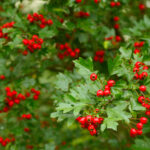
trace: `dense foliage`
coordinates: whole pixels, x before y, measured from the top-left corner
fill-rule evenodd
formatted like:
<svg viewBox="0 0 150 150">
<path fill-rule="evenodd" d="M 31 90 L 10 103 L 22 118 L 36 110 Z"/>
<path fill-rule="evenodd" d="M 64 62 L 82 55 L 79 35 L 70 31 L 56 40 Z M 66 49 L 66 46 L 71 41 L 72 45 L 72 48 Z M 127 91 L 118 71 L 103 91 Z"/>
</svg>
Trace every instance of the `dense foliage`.
<svg viewBox="0 0 150 150">
<path fill-rule="evenodd" d="M 61 0 L 1 0 L 0 3 L 0 144 L 0 149 L 11 150 L 24 150 L 28 149 L 39 150 L 97 150 L 101 149 L 106 150 L 150 150 L 150 101 L 149 97 L 150 93 L 150 11 L 150 2 L 146 0 Z"/>
</svg>

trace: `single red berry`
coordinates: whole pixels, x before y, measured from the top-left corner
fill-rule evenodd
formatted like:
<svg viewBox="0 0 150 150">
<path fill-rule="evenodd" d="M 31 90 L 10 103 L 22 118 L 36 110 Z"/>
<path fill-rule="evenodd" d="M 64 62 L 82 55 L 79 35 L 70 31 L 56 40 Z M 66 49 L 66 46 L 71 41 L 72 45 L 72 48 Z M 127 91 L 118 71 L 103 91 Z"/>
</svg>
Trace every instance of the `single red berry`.
<svg viewBox="0 0 150 150">
<path fill-rule="evenodd" d="M 136 127 L 140 130 L 143 129 L 143 125 L 140 121 L 140 123 L 137 123 Z"/>
<path fill-rule="evenodd" d="M 4 142 L 3 141 L 3 138 L 1 136 L 0 138 L 0 143 Z"/>
<path fill-rule="evenodd" d="M 115 81 L 113 80 L 109 80 L 107 83 L 108 86 L 111 87 L 115 85 Z"/>
<path fill-rule="evenodd" d="M 142 118 L 141 116 L 140 121 L 142 124 L 146 124 L 148 120 L 147 118 L 143 117 Z"/>
<path fill-rule="evenodd" d="M 119 24 L 115 24 L 114 27 L 115 29 L 119 29 L 120 28 Z"/>
<path fill-rule="evenodd" d="M 93 82 L 94 81 L 97 79 L 97 75 L 94 73 L 93 72 L 90 76 L 90 78 Z"/>
<path fill-rule="evenodd" d="M 148 110 L 144 113 L 149 117 L 150 117 L 150 110 Z"/>
<path fill-rule="evenodd" d="M 120 18 L 117 16 L 116 16 L 112 19 L 117 22 L 117 20 L 118 22 Z"/>
<path fill-rule="evenodd" d="M 98 117 L 94 117 L 96 118 L 93 118 L 93 123 L 96 124 L 100 124 L 101 122 L 101 121 Z"/>
<path fill-rule="evenodd" d="M 90 115 L 89 115 L 84 118 L 86 118 L 86 122 L 91 123 L 93 119 L 94 118 Z"/>
<path fill-rule="evenodd" d="M 120 42 L 121 41 L 121 37 L 120 36 L 116 36 L 115 38 L 117 42 Z"/>
<path fill-rule="evenodd" d="M 27 56 L 28 55 L 28 51 L 26 50 L 25 49 L 22 53 L 22 55 Z"/>
<path fill-rule="evenodd" d="M 120 2 L 116 2 L 116 5 L 119 6 L 121 5 Z"/>
<path fill-rule="evenodd" d="M 81 3 L 83 1 L 81 0 L 76 0 L 76 3 Z"/>
<path fill-rule="evenodd" d="M 146 90 L 146 86 L 142 85 L 139 87 L 139 89 L 140 91 L 145 92 Z"/>
<path fill-rule="evenodd" d="M 28 128 L 24 128 L 24 130 L 25 132 L 29 132 L 31 130 Z"/>
<path fill-rule="evenodd" d="M 33 98 L 34 100 L 38 100 L 39 96 L 38 98 L 38 95 L 34 95 Z"/>
<path fill-rule="evenodd" d="M 85 124 L 86 122 L 86 118 L 85 117 L 81 117 L 81 119 L 79 121 L 80 124 Z"/>
<path fill-rule="evenodd" d="M 112 1 L 111 3 L 110 1 L 110 6 L 113 7 L 117 6 L 116 5 L 116 3 Z"/>
<path fill-rule="evenodd" d="M 109 96 L 111 94 L 110 90 L 104 90 L 104 96 Z"/>
<path fill-rule="evenodd" d="M 134 52 L 134 54 L 136 54 L 140 53 L 140 50 L 139 49 L 135 49 Z"/>
<path fill-rule="evenodd" d="M 137 134 L 137 130 L 134 128 L 133 127 L 130 131 L 130 135 L 131 137 L 135 137 Z"/>
<path fill-rule="evenodd" d="M 139 9 L 142 11 L 146 9 L 145 5 L 143 4 L 139 4 Z"/>
<path fill-rule="evenodd" d="M 141 103 L 143 103 L 145 99 L 145 97 L 143 96 L 139 96 L 138 98 L 138 102 Z"/>
<path fill-rule="evenodd" d="M 144 66 L 143 69 L 144 70 L 148 70 L 148 66 Z"/>
<path fill-rule="evenodd" d="M 48 25 L 52 25 L 53 23 L 53 22 L 50 18 L 47 22 Z"/>
<path fill-rule="evenodd" d="M 93 131 L 95 129 L 94 125 L 89 125 L 88 128 L 89 131 Z"/>
<path fill-rule="evenodd" d="M 142 135 L 143 131 L 141 130 L 137 130 L 137 135 Z"/>
<path fill-rule="evenodd" d="M 27 119 L 31 119 L 32 117 L 32 115 L 31 114 L 27 114 L 25 118 Z"/>
<path fill-rule="evenodd" d="M 97 93 L 98 98 L 99 96 L 103 96 L 104 94 L 105 93 L 101 90 L 98 90 Z"/>
<path fill-rule="evenodd" d="M 5 79 L 5 76 L 4 75 L 0 75 L 0 79 L 3 80 Z"/>
<path fill-rule="evenodd" d="M 147 77 L 148 75 L 148 73 L 146 72 L 142 72 L 141 76 L 143 77 Z"/>
</svg>

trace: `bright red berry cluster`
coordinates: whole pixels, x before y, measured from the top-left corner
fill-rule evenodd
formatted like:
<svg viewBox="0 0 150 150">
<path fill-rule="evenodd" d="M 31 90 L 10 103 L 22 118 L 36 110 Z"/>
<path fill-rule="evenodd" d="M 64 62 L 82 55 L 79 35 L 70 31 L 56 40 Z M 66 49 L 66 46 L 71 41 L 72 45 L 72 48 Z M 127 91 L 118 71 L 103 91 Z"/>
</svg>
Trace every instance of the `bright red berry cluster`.
<svg viewBox="0 0 150 150">
<path fill-rule="evenodd" d="M 30 23 L 35 23 L 41 28 L 45 28 L 47 24 L 48 25 L 50 26 L 54 23 L 53 22 L 51 19 L 47 20 L 48 19 L 44 18 L 45 17 L 41 14 L 34 13 L 33 15 L 29 14 L 28 13 L 27 19 L 28 19 Z"/>
<path fill-rule="evenodd" d="M 34 90 L 36 89 L 32 88 L 31 91 L 34 95 L 33 94 L 33 99 L 36 100 L 40 99 L 39 98 L 40 92 L 39 90 Z"/>
<path fill-rule="evenodd" d="M 99 118 L 97 117 L 93 117 L 90 115 L 89 115 L 85 117 L 80 117 L 76 118 L 76 122 L 77 120 L 81 125 L 82 128 L 88 129 L 90 133 L 92 136 L 97 135 L 97 127 L 98 129 L 101 123 L 102 125 L 102 123 L 104 119 L 100 117 Z"/>
<path fill-rule="evenodd" d="M 105 38 L 105 40 L 109 40 L 110 41 L 114 44 L 116 42 L 120 42 L 122 40 L 120 36 L 118 36 L 118 35 L 114 37 L 112 36 Z"/>
<path fill-rule="evenodd" d="M 116 16 L 112 19 L 115 21 L 114 27 L 116 30 L 120 28 L 120 25 L 117 23 L 116 22 L 117 22 L 121 19 L 117 16 Z"/>
<path fill-rule="evenodd" d="M 136 42 L 134 43 L 135 51 L 134 49 L 134 54 L 136 54 L 140 53 L 141 49 L 142 46 L 143 48 L 144 42 L 145 41 L 140 41 L 142 42 Z"/>
<path fill-rule="evenodd" d="M 133 128 L 130 130 L 130 136 L 133 137 L 137 137 L 135 136 L 140 135 L 144 132 L 142 132 L 143 126 L 143 124 L 146 124 L 148 120 L 146 119 L 148 118 L 142 117 L 140 118 L 140 122 L 136 124 L 137 129 Z"/>
<path fill-rule="evenodd" d="M 107 82 L 107 86 L 106 84 L 105 87 L 104 91 L 102 90 L 98 90 L 97 92 L 97 96 L 100 97 L 105 96 L 109 96 L 111 93 L 110 89 L 111 91 L 111 86 L 112 88 L 115 84 L 115 81 L 114 80 L 110 80 Z"/>
<path fill-rule="evenodd" d="M 117 7 L 121 5 L 120 2 L 117 2 L 111 1 L 110 4 L 111 7 Z"/>
<path fill-rule="evenodd" d="M 17 104 L 20 104 L 20 102 L 26 100 L 26 98 L 30 97 L 30 93 L 28 92 L 24 95 L 20 93 L 16 93 L 18 92 L 14 90 L 12 92 L 10 88 L 11 87 L 6 87 L 5 89 L 6 93 L 5 104 L 5 108 L 4 106 L 3 110 L 0 111 L 1 113 L 4 112 L 8 112 L 11 108 Z M 37 100 L 40 94 L 40 91 L 34 90 L 36 89 L 31 89 L 31 92 L 34 93 L 33 98 L 35 100 Z"/>
<path fill-rule="evenodd" d="M 23 39 L 22 43 L 23 41 L 23 43 L 27 48 L 27 50 L 24 50 L 22 54 L 26 56 L 28 54 L 28 50 L 32 53 L 36 50 L 42 49 L 41 48 L 43 43 L 43 39 L 39 38 L 38 35 L 34 35 L 33 34 L 32 39 Z"/>
<path fill-rule="evenodd" d="M 145 71 L 141 72 L 143 73 L 138 73 L 142 70 L 148 70 L 148 65 L 147 67 L 144 63 L 140 62 L 136 62 L 134 68 L 133 67 L 133 72 L 135 72 L 134 78 L 136 79 L 140 79 L 141 80 L 147 77 L 148 75 L 149 74 Z"/>
<path fill-rule="evenodd" d="M 105 62 L 104 61 L 104 57 L 105 51 L 103 50 L 99 50 L 95 52 L 94 61 L 96 61 L 97 63 L 97 61 L 101 63 Z"/>
<path fill-rule="evenodd" d="M 3 137 L 0 137 L 0 142 L 3 147 L 8 146 L 6 145 L 12 142 L 15 142 L 15 138 L 14 137 L 10 139 L 10 138 L 3 139 Z"/>
<path fill-rule="evenodd" d="M 14 26 L 15 22 L 12 22 L 4 24 L 1 28 L 0 26 L 0 38 L 3 38 L 8 39 L 8 34 L 7 33 L 3 33 L 2 29 L 3 30 L 5 28 L 12 28 Z"/>
<path fill-rule="evenodd" d="M 90 16 L 89 12 L 80 11 L 78 12 L 77 12 L 76 16 L 82 18 L 86 18 Z"/>
<path fill-rule="evenodd" d="M 61 44 L 56 46 L 59 48 L 59 51 L 57 55 L 59 58 L 60 59 L 64 59 L 64 58 L 69 56 L 73 58 L 75 58 L 79 57 L 80 49 L 77 48 L 73 50 L 69 45 L 68 43 L 64 43 L 66 44 Z"/>
<path fill-rule="evenodd" d="M 32 115 L 30 114 L 22 114 L 21 118 L 19 119 L 23 120 L 26 119 L 28 120 L 32 119 Z"/>
</svg>

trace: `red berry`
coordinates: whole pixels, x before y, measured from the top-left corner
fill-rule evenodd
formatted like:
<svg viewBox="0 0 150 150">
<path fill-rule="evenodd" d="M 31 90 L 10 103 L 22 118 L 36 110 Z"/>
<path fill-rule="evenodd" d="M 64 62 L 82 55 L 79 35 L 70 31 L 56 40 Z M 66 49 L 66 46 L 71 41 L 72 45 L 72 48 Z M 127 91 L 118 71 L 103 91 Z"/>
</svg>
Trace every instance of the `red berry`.
<svg viewBox="0 0 150 150">
<path fill-rule="evenodd" d="M 150 110 L 148 110 L 144 113 L 149 117 L 150 117 Z"/>
<path fill-rule="evenodd" d="M 34 95 L 33 98 L 34 100 L 38 100 L 39 96 L 38 98 L 38 95 Z"/>
<path fill-rule="evenodd" d="M 145 99 L 145 97 L 143 96 L 139 96 L 138 101 L 139 103 L 143 103 Z"/>
<path fill-rule="evenodd" d="M 142 85 L 139 87 L 139 89 L 140 91 L 145 92 L 146 90 L 146 86 Z"/>
<path fill-rule="evenodd" d="M 103 96 L 104 94 L 105 93 L 101 90 L 98 90 L 97 93 L 98 98 L 99 96 Z"/>
<path fill-rule="evenodd" d="M 111 7 L 115 7 L 116 3 L 112 1 L 110 4 Z"/>
<path fill-rule="evenodd" d="M 120 42 L 121 41 L 121 37 L 120 36 L 116 36 L 115 38 L 117 42 Z"/>
<path fill-rule="evenodd" d="M 24 130 L 25 132 L 29 132 L 31 130 L 28 128 L 24 128 Z"/>
<path fill-rule="evenodd" d="M 115 21 L 119 21 L 120 18 L 117 16 L 116 16 L 112 19 Z"/>
<path fill-rule="evenodd" d="M 86 122 L 91 123 L 93 119 L 94 118 L 90 115 L 89 115 L 84 118 L 86 118 Z"/>
<path fill-rule="evenodd" d="M 139 4 L 139 9 L 142 11 L 146 9 L 145 5 L 143 4 Z"/>
<path fill-rule="evenodd" d="M 148 118 L 142 117 L 141 116 L 140 121 L 142 124 L 146 124 L 148 120 L 146 119 Z"/>
<path fill-rule="evenodd" d="M 50 18 L 47 22 L 48 25 L 52 25 L 53 23 L 53 22 Z"/>
<path fill-rule="evenodd" d="M 137 134 L 137 130 L 133 128 L 130 130 L 130 135 L 131 137 L 135 137 Z"/>
<path fill-rule="evenodd" d="M 148 70 L 148 66 L 144 66 L 143 69 L 144 70 Z"/>
<path fill-rule="evenodd" d="M 81 0 L 76 0 L 76 3 L 81 3 L 83 1 Z"/>
<path fill-rule="evenodd" d="M 115 81 L 113 80 L 109 80 L 107 83 L 108 86 L 111 87 L 115 85 Z"/>
<path fill-rule="evenodd" d="M 90 78 L 93 82 L 94 81 L 97 79 L 97 75 L 94 73 L 93 72 L 90 76 Z"/>
<path fill-rule="evenodd" d="M 141 130 L 137 130 L 137 135 L 142 135 L 143 131 Z"/>
<path fill-rule="evenodd" d="M 79 121 L 82 125 L 86 123 L 86 118 L 85 117 L 81 117 L 81 119 Z"/>
<path fill-rule="evenodd" d="M 88 128 L 89 131 L 93 131 L 95 129 L 94 125 L 89 125 Z"/>
<path fill-rule="evenodd" d="M 107 96 L 111 94 L 110 90 L 104 90 L 104 95 Z"/>
<path fill-rule="evenodd" d="M 27 119 L 31 119 L 32 117 L 32 115 L 30 114 L 28 114 L 24 117 Z"/>
<path fill-rule="evenodd" d="M 5 79 L 5 76 L 4 75 L 0 75 L 0 79 L 3 80 Z"/>
<path fill-rule="evenodd" d="M 96 124 L 100 124 L 101 122 L 101 121 L 98 117 L 94 117 L 96 118 L 93 118 L 93 123 Z"/>
<path fill-rule="evenodd" d="M 142 72 L 141 76 L 143 77 L 147 77 L 148 75 L 148 73 L 146 72 Z"/>
<path fill-rule="evenodd" d="M 139 49 L 135 49 L 134 52 L 134 54 L 136 54 L 140 53 L 140 50 Z"/>
<path fill-rule="evenodd" d="M 114 27 L 115 29 L 119 29 L 120 28 L 119 24 L 115 24 Z"/>
<path fill-rule="evenodd" d="M 143 129 L 143 124 L 141 123 L 137 123 L 136 127 L 140 130 Z"/>
<path fill-rule="evenodd" d="M 0 138 L 0 143 L 4 142 L 3 141 L 3 138 L 1 136 Z"/>
</svg>

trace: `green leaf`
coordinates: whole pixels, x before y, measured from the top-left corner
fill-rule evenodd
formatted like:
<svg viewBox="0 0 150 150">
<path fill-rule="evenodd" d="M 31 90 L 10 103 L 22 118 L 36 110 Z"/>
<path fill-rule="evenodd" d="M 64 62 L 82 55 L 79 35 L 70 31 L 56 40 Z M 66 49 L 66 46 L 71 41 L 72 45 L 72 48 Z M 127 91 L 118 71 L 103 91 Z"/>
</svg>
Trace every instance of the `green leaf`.
<svg viewBox="0 0 150 150">
<path fill-rule="evenodd" d="M 93 71 L 93 63 L 91 58 L 86 59 L 80 58 L 78 59 L 80 60 L 76 60 L 74 61 L 75 65 L 76 68 L 78 73 L 84 78 L 86 79 L 90 77 L 90 76 Z"/>
<path fill-rule="evenodd" d="M 123 47 L 122 47 L 118 50 L 121 52 L 121 56 L 126 59 L 130 59 L 132 54 L 132 49 L 127 49 Z"/>
<path fill-rule="evenodd" d="M 61 73 L 60 72 L 57 76 L 57 79 L 55 83 L 57 89 L 61 89 L 63 91 L 68 91 L 69 85 L 72 81 L 72 79 L 66 75 Z"/>
</svg>

